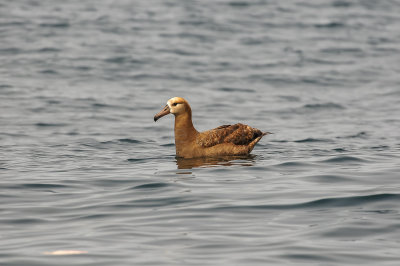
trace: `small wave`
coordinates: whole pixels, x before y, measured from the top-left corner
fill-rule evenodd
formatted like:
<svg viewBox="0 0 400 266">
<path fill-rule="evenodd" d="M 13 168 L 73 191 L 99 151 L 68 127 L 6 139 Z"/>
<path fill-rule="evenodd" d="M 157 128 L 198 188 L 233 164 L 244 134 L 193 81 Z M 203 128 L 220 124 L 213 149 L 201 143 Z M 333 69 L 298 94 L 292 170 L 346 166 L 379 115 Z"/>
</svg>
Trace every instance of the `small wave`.
<svg viewBox="0 0 400 266">
<path fill-rule="evenodd" d="M 92 107 L 99 108 L 109 108 L 114 106 L 102 103 L 94 103 L 93 102 Z"/>
<path fill-rule="evenodd" d="M 184 56 L 196 56 L 200 54 L 186 50 L 182 49 L 175 48 L 177 49 L 162 49 L 158 51 L 163 52 L 165 52 L 166 53 L 179 55 Z"/>
<path fill-rule="evenodd" d="M 101 213 L 99 214 L 95 214 L 83 215 L 79 217 L 79 220 L 87 219 L 89 220 L 105 218 L 112 216 L 114 215 L 107 213 Z"/>
<path fill-rule="evenodd" d="M 369 149 L 374 150 L 381 151 L 390 149 L 390 146 L 384 145 L 379 145 L 377 146 L 373 146 L 369 147 Z"/>
<path fill-rule="evenodd" d="M 307 104 L 303 106 L 303 108 L 310 109 L 346 109 L 342 105 L 330 102 L 326 103 L 316 104 Z"/>
<path fill-rule="evenodd" d="M 92 70 L 92 67 L 86 66 L 76 66 L 75 69 L 79 71 L 88 71 Z"/>
<path fill-rule="evenodd" d="M 294 141 L 294 142 L 299 143 L 305 143 L 320 142 L 330 142 L 330 140 L 326 139 L 310 138 L 305 138 L 307 139 L 303 139 Z"/>
<path fill-rule="evenodd" d="M 317 28 L 340 28 L 345 26 L 345 24 L 338 22 L 328 22 L 330 23 L 325 23 L 315 24 L 314 26 Z"/>
<path fill-rule="evenodd" d="M 50 47 L 45 47 L 38 50 L 39 53 L 50 53 L 57 52 L 61 52 L 61 49 L 54 48 Z"/>
<path fill-rule="evenodd" d="M 138 207 L 145 207 L 143 208 L 155 207 L 172 206 L 182 204 L 189 204 L 194 200 L 189 197 L 185 196 L 180 196 L 182 197 L 173 197 L 153 198 L 148 198 L 136 200 L 132 201 L 133 206 Z"/>
<path fill-rule="evenodd" d="M 331 262 L 335 262 L 338 261 L 334 258 L 331 258 L 328 256 L 324 254 L 319 255 L 315 254 L 305 253 L 288 253 L 281 256 L 292 261 L 294 260 L 297 261 L 321 261 L 325 263 Z"/>
<path fill-rule="evenodd" d="M 277 96 L 280 98 L 286 100 L 290 102 L 299 102 L 300 100 L 300 98 L 295 96 L 285 95 L 279 95 L 281 96 Z"/>
<path fill-rule="evenodd" d="M 264 41 L 266 40 L 260 38 L 256 38 L 246 37 L 247 38 L 243 38 L 240 40 L 242 44 L 250 46 L 255 45 L 260 45 L 267 42 L 268 41 Z"/>
<path fill-rule="evenodd" d="M 357 157 L 351 156 L 337 156 L 326 160 L 321 161 L 323 162 L 330 163 L 338 163 L 355 162 L 366 162 L 368 161 Z"/>
<path fill-rule="evenodd" d="M 118 139 L 119 142 L 130 143 L 135 143 L 133 144 L 141 143 L 143 142 L 135 139 L 124 138 L 122 139 Z"/>
<path fill-rule="evenodd" d="M 114 63 L 118 64 L 125 63 L 129 58 L 127 57 L 120 56 L 116 57 L 113 57 L 105 59 L 104 61 L 110 63 Z"/>
<path fill-rule="evenodd" d="M 9 22 L 2 22 L 0 23 L 0 27 L 18 26 L 22 26 L 27 24 L 27 22 L 23 21 L 11 21 Z M 4 6 L 1 3 L 0 2 L 0 7 Z"/>
<path fill-rule="evenodd" d="M 244 7 L 248 7 L 252 4 L 251 3 L 244 1 L 231 1 L 233 2 L 229 2 L 228 5 L 232 7 L 242 8 Z"/>
<path fill-rule="evenodd" d="M 203 34 L 187 33 L 181 33 L 177 35 L 181 38 L 185 38 L 198 40 L 204 42 L 213 42 L 213 41 L 212 37 Z"/>
<path fill-rule="evenodd" d="M 8 223 L 13 225 L 13 226 L 17 224 L 37 224 L 47 222 L 47 221 L 43 219 L 29 218 L 22 218 L 20 219 L 12 219 L 2 220 L 2 223 Z"/>
<path fill-rule="evenodd" d="M 62 28 L 66 28 L 70 27 L 70 24 L 67 22 L 61 22 L 57 23 L 42 23 L 38 25 L 41 27 L 47 27 Z"/>
<path fill-rule="evenodd" d="M 24 184 L 20 186 L 24 188 L 37 189 L 42 189 L 59 188 L 65 188 L 69 186 L 57 184 L 52 184 L 46 183 L 42 184 L 36 183 L 32 183 L 34 184 Z"/>
<path fill-rule="evenodd" d="M 359 48 L 324 48 L 326 49 L 321 49 L 322 54 L 323 53 L 332 54 L 345 54 L 343 53 L 350 54 L 362 54 L 363 52 L 363 50 Z"/>
<path fill-rule="evenodd" d="M 102 141 L 97 144 L 104 145 L 115 145 L 132 144 L 138 144 L 143 143 L 142 141 L 134 139 L 127 138 L 124 138 L 116 140 Z"/>
<path fill-rule="evenodd" d="M 343 148 L 336 148 L 334 149 L 333 150 L 333 151 L 340 152 L 346 152 L 347 150 Z"/>
<path fill-rule="evenodd" d="M 352 179 L 350 178 L 345 176 L 333 175 L 316 175 L 312 176 L 305 177 L 305 179 L 306 179 L 318 182 L 330 183 L 348 181 Z"/>
<path fill-rule="evenodd" d="M 308 58 L 304 60 L 310 63 L 326 65 L 349 65 L 354 64 L 354 61 L 352 60 L 345 60 L 341 58 L 335 58 L 335 60 L 330 60 L 323 58 L 325 59 L 317 58 Z"/>
<path fill-rule="evenodd" d="M 194 20 L 193 18 L 190 20 L 182 20 L 178 22 L 180 26 L 181 25 L 197 26 L 201 26 L 209 23 L 211 22 L 204 20 L 202 20 L 199 18 L 196 20 Z"/>
<path fill-rule="evenodd" d="M 317 78 L 315 77 L 307 77 L 301 78 L 297 81 L 299 82 L 312 85 L 323 86 L 337 86 L 341 84 L 347 80 L 345 79 L 341 79 L 337 77 L 334 78 L 332 77 L 321 76 Z"/>
<path fill-rule="evenodd" d="M 394 90 L 380 94 L 379 97 L 386 96 L 392 97 L 396 97 L 400 96 L 400 90 L 396 89 L 394 89 Z"/>
<path fill-rule="evenodd" d="M 0 84 L 0 88 L 13 88 L 13 86 L 8 84 Z"/>
<path fill-rule="evenodd" d="M 202 42 L 213 42 L 213 41 L 212 37 L 208 36 L 209 35 L 191 33 L 183 32 L 184 33 L 172 34 L 168 33 L 168 34 L 163 33 L 159 36 L 166 38 L 174 38 L 191 39 L 196 40 Z"/>
<path fill-rule="evenodd" d="M 275 165 L 273 166 L 276 167 L 301 167 L 308 166 L 310 165 L 306 163 L 291 161 L 293 162 L 286 162 Z"/>
<path fill-rule="evenodd" d="M 54 70 L 50 69 L 47 69 L 39 71 L 39 73 L 46 74 L 55 75 L 53 74 L 58 74 L 58 72 Z"/>
<path fill-rule="evenodd" d="M 252 89 L 238 88 L 226 87 L 222 87 L 217 89 L 215 89 L 219 91 L 230 92 L 241 92 L 252 93 L 256 91 Z"/>
<path fill-rule="evenodd" d="M 110 63 L 118 64 L 122 64 L 126 63 L 134 65 L 139 65 L 146 64 L 147 62 L 142 60 L 134 59 L 133 59 L 129 56 L 118 56 L 114 57 L 111 57 L 104 60 L 105 62 Z"/>
<path fill-rule="evenodd" d="M 367 132 L 363 131 L 360 132 L 352 135 L 346 136 L 343 138 L 364 138 L 368 135 Z M 337 137 L 340 138 L 342 137 Z"/>
<path fill-rule="evenodd" d="M 168 143 L 166 144 L 162 144 L 159 146 L 167 147 L 171 147 L 176 145 L 173 143 Z"/>
<path fill-rule="evenodd" d="M 169 186 L 169 184 L 165 183 L 149 183 L 147 184 L 139 185 L 132 188 L 133 189 L 154 189 L 161 188 Z"/>
<path fill-rule="evenodd" d="M 288 143 L 290 141 L 286 140 L 270 140 L 270 142 L 284 143 Z"/>
<path fill-rule="evenodd" d="M 49 104 L 61 104 L 62 102 L 58 100 L 55 100 L 52 99 L 45 101 Z"/>
<path fill-rule="evenodd" d="M 126 160 L 129 162 L 136 162 L 145 161 L 155 159 L 157 158 L 130 158 Z"/>
<path fill-rule="evenodd" d="M 376 194 L 361 196 L 357 196 L 337 198 L 329 198 L 321 199 L 302 204 L 307 207 L 319 207 L 323 206 L 330 207 L 353 206 L 375 202 L 396 200 L 400 199 L 400 194 L 382 193 L 384 194 Z"/>
<path fill-rule="evenodd" d="M 325 198 L 314 200 L 308 202 L 293 204 L 269 205 L 253 205 L 231 206 L 223 206 L 214 208 L 217 210 L 228 210 L 232 209 L 249 210 L 281 210 L 292 209 L 315 208 L 323 208 L 353 206 L 365 205 L 371 203 L 386 201 L 396 201 L 400 200 L 400 194 L 383 193 L 381 194 L 376 194 L 360 196 L 343 197 L 331 198 Z"/>
<path fill-rule="evenodd" d="M 60 127 L 65 126 L 68 124 L 62 123 L 52 123 L 38 122 L 40 123 L 36 123 L 35 126 L 40 127 Z"/>
<path fill-rule="evenodd" d="M 352 3 L 348 1 L 337 0 L 339 1 L 334 1 L 332 4 L 332 6 L 337 7 L 347 7 L 345 8 L 352 6 Z"/>
<path fill-rule="evenodd" d="M 17 54 L 23 52 L 21 49 L 12 47 L 13 48 L 8 48 L 0 49 L 0 54 Z"/>
</svg>

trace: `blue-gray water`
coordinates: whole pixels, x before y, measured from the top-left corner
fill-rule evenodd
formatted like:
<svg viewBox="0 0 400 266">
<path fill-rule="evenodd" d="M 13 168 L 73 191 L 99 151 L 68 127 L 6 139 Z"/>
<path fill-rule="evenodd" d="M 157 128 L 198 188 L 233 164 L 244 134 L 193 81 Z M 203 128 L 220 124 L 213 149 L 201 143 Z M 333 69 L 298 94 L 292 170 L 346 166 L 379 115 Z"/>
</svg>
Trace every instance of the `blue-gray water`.
<svg viewBox="0 0 400 266">
<path fill-rule="evenodd" d="M 213 1 L 110 1 L 106 0 L 72 1 L 54 0 L 20 1 L 2 0 L 0 7 L 0 265 L 383 265 L 399 265 L 400 259 L 400 3 L 396 1 L 349 0 L 325 1 Z M 173 116 L 166 116 L 154 124 L 153 117 L 173 95 L 186 97 L 192 105 L 195 126 L 202 131 L 224 124 L 240 122 L 274 133 L 263 138 L 248 158 L 225 160 L 177 160 L 174 155 Z M 87 254 L 58 256 L 45 254 L 59 250 L 80 250 Z"/>
</svg>

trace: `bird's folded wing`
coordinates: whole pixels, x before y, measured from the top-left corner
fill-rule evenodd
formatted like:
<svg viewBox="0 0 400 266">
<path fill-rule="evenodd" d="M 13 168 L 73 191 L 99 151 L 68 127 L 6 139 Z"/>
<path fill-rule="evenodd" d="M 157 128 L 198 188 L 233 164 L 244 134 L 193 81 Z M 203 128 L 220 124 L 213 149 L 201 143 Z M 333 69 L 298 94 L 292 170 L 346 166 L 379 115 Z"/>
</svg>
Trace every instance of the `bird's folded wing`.
<svg viewBox="0 0 400 266">
<path fill-rule="evenodd" d="M 247 145 L 251 142 L 258 137 L 264 135 L 260 130 L 253 128 L 249 126 L 238 123 L 233 125 L 224 125 L 208 131 L 202 132 L 197 136 L 196 140 L 197 144 L 203 147 L 211 147 L 219 144 L 226 143 L 231 143 L 237 145 Z"/>
</svg>

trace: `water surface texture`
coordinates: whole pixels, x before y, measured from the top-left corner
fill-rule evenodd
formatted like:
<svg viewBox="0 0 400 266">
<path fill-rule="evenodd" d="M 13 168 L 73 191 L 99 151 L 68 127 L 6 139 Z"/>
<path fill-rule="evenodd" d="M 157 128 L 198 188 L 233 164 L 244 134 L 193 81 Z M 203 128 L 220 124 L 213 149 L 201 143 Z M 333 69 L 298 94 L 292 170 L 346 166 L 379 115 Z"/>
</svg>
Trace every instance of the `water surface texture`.
<svg viewBox="0 0 400 266">
<path fill-rule="evenodd" d="M 194 1 L 31 0 L 2 0 L 0 7 L 0 265 L 378 265 L 400 265 L 400 29 L 400 2 L 386 0 L 267 1 L 261 0 L 239 1 L 218 0 Z M 153 117 L 173 95 L 184 97 L 191 103 L 195 127 L 202 131 L 224 124 L 240 122 L 275 134 L 264 137 L 249 157 L 181 160 L 175 158 L 172 115 L 153 123 Z M 82 254 L 60 255 L 60 249 L 87 252 Z"/>
</svg>

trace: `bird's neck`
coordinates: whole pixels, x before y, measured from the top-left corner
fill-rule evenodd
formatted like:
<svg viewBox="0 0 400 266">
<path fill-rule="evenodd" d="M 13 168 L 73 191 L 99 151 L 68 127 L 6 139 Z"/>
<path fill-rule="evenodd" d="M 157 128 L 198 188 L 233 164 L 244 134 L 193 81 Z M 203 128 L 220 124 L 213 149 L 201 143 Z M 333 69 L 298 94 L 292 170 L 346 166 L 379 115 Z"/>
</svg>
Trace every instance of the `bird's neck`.
<svg viewBox="0 0 400 266">
<path fill-rule="evenodd" d="M 175 143 L 177 150 L 181 148 L 187 144 L 193 141 L 198 133 L 196 129 L 195 129 L 193 125 L 192 120 L 191 110 L 190 110 L 186 112 L 175 116 L 175 125 L 174 129 L 175 137 Z"/>
</svg>

